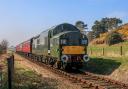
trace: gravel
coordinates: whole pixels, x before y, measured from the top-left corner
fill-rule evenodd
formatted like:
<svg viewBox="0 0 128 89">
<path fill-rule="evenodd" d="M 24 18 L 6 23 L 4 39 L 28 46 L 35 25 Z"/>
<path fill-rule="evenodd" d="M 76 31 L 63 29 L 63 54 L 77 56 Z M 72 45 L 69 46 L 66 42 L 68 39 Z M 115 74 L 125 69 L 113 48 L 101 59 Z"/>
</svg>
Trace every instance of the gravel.
<svg viewBox="0 0 128 89">
<path fill-rule="evenodd" d="M 81 84 L 76 84 L 68 80 L 63 77 L 60 76 L 62 75 L 58 75 L 44 68 L 43 68 L 40 66 L 36 64 L 35 64 L 28 60 L 20 56 L 21 55 L 14 54 L 15 58 L 15 61 L 18 61 L 19 65 L 27 69 L 31 69 L 33 71 L 37 73 L 41 76 L 42 81 L 44 81 L 48 83 L 48 85 L 52 86 L 52 88 L 50 87 L 45 87 L 45 84 L 43 85 L 44 87 L 37 88 L 40 89 L 84 89 L 79 85 Z M 42 83 L 40 81 L 37 83 Z"/>
</svg>

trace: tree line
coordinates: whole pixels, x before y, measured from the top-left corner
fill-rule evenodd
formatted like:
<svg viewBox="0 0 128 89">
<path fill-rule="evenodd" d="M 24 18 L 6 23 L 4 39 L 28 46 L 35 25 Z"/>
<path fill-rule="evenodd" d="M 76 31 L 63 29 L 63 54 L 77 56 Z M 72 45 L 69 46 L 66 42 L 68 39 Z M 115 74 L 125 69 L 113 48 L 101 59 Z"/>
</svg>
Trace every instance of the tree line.
<svg viewBox="0 0 128 89">
<path fill-rule="evenodd" d="M 111 31 L 114 29 L 115 29 L 121 25 L 122 24 L 122 20 L 119 18 L 114 18 L 116 17 L 112 18 L 104 17 L 106 18 L 102 18 L 101 20 L 96 20 L 93 25 L 91 29 L 93 31 L 89 31 L 87 35 L 89 40 L 90 41 L 94 39 L 99 37 L 101 33 L 103 33 Z M 75 24 L 76 27 L 82 31 L 87 28 L 87 24 L 83 24 L 85 23 L 82 21 L 77 21 Z"/>
</svg>

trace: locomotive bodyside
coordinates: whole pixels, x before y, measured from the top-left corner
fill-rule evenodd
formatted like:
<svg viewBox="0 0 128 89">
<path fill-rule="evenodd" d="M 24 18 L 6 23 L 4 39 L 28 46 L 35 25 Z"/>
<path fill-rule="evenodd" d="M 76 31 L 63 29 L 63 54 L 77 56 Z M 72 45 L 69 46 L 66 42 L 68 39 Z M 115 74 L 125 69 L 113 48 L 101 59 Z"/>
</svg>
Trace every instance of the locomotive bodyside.
<svg viewBox="0 0 128 89">
<path fill-rule="evenodd" d="M 42 55 L 47 56 L 48 54 L 48 30 L 47 30 L 43 32 L 37 36 L 33 38 L 32 49 L 32 53 L 38 55 Z"/>
<path fill-rule="evenodd" d="M 65 23 L 63 24 L 58 25 L 54 27 L 52 27 L 52 28 L 45 31 L 44 31 L 35 37 L 33 37 L 32 49 L 32 53 L 34 54 L 41 55 L 49 55 L 50 52 L 51 56 L 56 57 L 58 57 L 58 51 L 57 53 L 56 49 L 59 49 L 59 41 L 58 43 L 59 39 L 59 33 L 61 33 L 67 31 L 79 31 L 78 28 L 77 30 L 75 26 L 74 28 L 74 26 L 70 24 Z M 57 45 L 53 47 L 52 46 L 52 45 Z M 48 50 L 50 49 L 50 46 L 52 50 Z"/>
<path fill-rule="evenodd" d="M 73 67 L 80 68 L 83 66 L 83 63 L 89 61 L 88 55 L 87 54 L 87 50 L 88 40 L 86 36 L 87 35 L 82 34 L 79 29 L 78 29 L 74 26 L 70 24 L 64 23 L 65 24 L 61 24 L 54 27 L 45 31 L 44 31 L 38 35 L 29 40 L 24 42 L 16 47 L 16 51 L 18 52 L 19 51 L 24 53 L 29 54 L 39 55 L 44 57 L 43 59 L 45 62 L 46 60 L 48 64 L 56 65 L 58 68 L 62 68 L 65 69 Z"/>
</svg>

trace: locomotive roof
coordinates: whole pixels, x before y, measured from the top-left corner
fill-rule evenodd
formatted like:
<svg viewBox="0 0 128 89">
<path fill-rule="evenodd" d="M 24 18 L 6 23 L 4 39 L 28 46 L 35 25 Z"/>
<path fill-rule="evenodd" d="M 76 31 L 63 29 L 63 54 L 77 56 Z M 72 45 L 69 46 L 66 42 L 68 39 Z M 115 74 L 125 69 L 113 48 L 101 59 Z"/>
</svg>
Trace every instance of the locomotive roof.
<svg viewBox="0 0 128 89">
<path fill-rule="evenodd" d="M 74 25 L 67 23 L 63 23 L 52 27 L 51 28 L 46 30 L 42 32 L 36 36 L 32 37 L 31 39 L 34 39 L 38 38 L 40 35 L 41 34 L 47 35 L 46 32 L 47 34 L 50 30 L 54 36 L 55 35 L 56 35 L 62 32 L 69 31 L 79 31 L 79 29 L 77 29 Z M 19 45 L 23 43 L 25 42 L 20 43 Z M 28 40 L 27 41 L 31 40 L 30 39 Z"/>
<path fill-rule="evenodd" d="M 41 33 L 42 34 L 46 35 L 46 32 L 47 34 L 50 30 L 51 34 L 55 35 L 61 33 L 61 32 L 70 31 L 79 31 L 79 29 L 77 29 L 74 25 L 67 23 L 62 23 L 62 24 L 54 26 L 49 29 L 46 30 Z"/>
<path fill-rule="evenodd" d="M 64 29 L 64 27 L 67 27 L 72 28 L 74 29 L 69 29 L 69 31 L 79 31 L 74 25 L 67 23 L 64 23 L 57 25 L 50 28 L 46 30 L 45 30 L 42 32 L 40 33 L 48 32 L 50 30 L 57 30 Z M 57 27 L 60 27 L 60 29 L 57 29 Z"/>
<path fill-rule="evenodd" d="M 58 30 L 62 29 L 65 30 L 65 28 L 71 28 L 73 29 L 68 29 L 68 31 L 79 31 L 74 25 L 67 23 L 62 23 L 62 24 L 51 27 L 49 30 Z M 59 29 L 57 29 L 58 27 Z M 59 27 L 60 27 L 61 28 L 59 28 Z"/>
<path fill-rule="evenodd" d="M 63 23 L 58 25 L 57 25 L 50 28 L 46 30 L 45 30 L 36 36 L 32 38 L 34 38 L 34 39 L 38 38 L 41 34 L 46 35 L 48 35 L 49 30 L 51 34 L 56 35 L 62 32 L 69 31 L 79 31 L 79 29 L 77 29 L 74 25 L 67 23 Z"/>
</svg>

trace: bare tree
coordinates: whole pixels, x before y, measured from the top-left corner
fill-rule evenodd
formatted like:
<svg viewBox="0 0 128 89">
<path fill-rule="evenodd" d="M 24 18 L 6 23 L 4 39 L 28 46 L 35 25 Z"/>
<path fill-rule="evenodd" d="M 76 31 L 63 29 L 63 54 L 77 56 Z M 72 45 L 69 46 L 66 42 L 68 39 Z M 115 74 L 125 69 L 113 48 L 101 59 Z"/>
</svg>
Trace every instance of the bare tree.
<svg viewBox="0 0 128 89">
<path fill-rule="evenodd" d="M 9 42 L 8 41 L 4 39 L 4 40 L 1 41 L 0 46 L 2 50 L 6 50 L 8 46 Z"/>
</svg>

